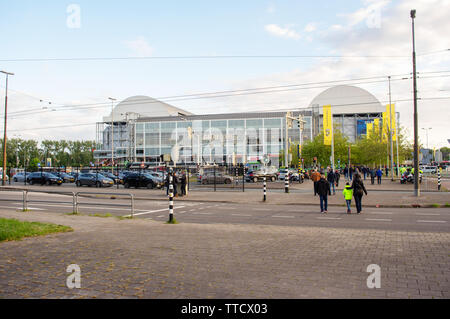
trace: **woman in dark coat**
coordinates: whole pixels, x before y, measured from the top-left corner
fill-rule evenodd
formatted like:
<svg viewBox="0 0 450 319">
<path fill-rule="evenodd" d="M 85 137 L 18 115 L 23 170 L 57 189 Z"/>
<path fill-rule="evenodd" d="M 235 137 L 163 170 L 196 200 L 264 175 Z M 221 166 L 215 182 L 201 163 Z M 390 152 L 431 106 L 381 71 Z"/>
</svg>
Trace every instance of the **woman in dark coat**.
<svg viewBox="0 0 450 319">
<path fill-rule="evenodd" d="M 362 211 L 362 199 L 364 192 L 367 197 L 367 191 L 362 180 L 360 175 L 356 174 L 354 177 L 352 184 L 351 189 L 353 189 L 353 195 L 354 195 L 357 212 L 359 215 Z"/>
</svg>

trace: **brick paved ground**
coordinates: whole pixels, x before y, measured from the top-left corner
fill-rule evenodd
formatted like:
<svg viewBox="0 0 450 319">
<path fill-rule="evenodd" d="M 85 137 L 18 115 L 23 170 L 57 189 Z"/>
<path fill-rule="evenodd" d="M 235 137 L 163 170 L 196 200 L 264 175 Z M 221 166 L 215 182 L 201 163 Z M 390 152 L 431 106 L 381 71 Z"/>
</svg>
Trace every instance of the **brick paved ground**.
<svg viewBox="0 0 450 319">
<path fill-rule="evenodd" d="M 82 216 L 72 216 L 41 212 L 31 214 L 1 211 L 0 216 L 68 225 L 74 228 L 74 232 L 27 239 L 23 241 L 0 243 L 0 298 L 250 298 L 450 298 L 450 233 L 411 232 L 353 229 L 341 229 L 310 227 L 290 227 L 243 225 L 206 225 L 190 224 L 168 225 L 146 220 L 123 220 Z M 69 290 L 65 284 L 68 275 L 65 271 L 69 264 L 79 264 L 82 272 L 82 289 Z M 381 289 L 368 289 L 366 267 L 374 263 L 380 265 L 382 270 Z"/>
</svg>

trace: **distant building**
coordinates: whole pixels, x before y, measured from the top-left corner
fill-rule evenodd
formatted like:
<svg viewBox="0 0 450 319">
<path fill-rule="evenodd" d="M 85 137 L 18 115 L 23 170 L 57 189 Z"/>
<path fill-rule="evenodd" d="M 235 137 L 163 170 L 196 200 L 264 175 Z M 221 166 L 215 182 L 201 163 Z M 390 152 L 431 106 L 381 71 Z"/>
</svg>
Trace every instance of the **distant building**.
<svg viewBox="0 0 450 319">
<path fill-rule="evenodd" d="M 96 141 L 98 146 L 93 155 L 97 162 L 110 163 L 112 154 L 112 122 L 114 127 L 114 163 L 122 163 L 126 161 L 148 162 L 161 163 L 161 155 L 171 154 L 173 160 L 179 164 L 198 164 L 213 163 L 222 164 L 245 163 L 263 160 L 266 155 L 270 161 L 269 165 L 281 166 L 280 157 L 284 149 L 286 121 L 286 112 L 264 112 L 196 115 L 184 110 L 146 96 L 134 96 L 123 101 L 114 108 L 113 113 L 103 118 L 103 122 L 97 123 Z M 297 118 L 301 114 L 305 122 L 302 137 L 303 143 L 314 138 L 322 129 L 322 105 L 332 105 L 334 123 L 352 142 L 366 134 L 366 122 L 382 117 L 382 112 L 386 110 L 373 95 L 366 91 L 357 87 L 344 85 L 331 88 L 318 95 L 307 108 L 292 109 L 292 116 Z M 297 121 L 288 130 L 287 138 L 290 143 L 298 144 L 300 140 L 300 129 Z"/>
</svg>

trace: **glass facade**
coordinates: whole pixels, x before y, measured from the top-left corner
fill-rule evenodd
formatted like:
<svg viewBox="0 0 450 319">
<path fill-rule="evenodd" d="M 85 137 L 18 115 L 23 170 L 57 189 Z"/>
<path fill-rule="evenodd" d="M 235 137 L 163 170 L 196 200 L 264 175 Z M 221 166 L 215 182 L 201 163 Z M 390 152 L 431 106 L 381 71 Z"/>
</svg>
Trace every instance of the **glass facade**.
<svg viewBox="0 0 450 319">
<path fill-rule="evenodd" d="M 119 162 L 130 161 L 142 161 L 160 163 L 161 155 L 170 154 L 173 161 L 179 164 L 227 164 L 231 165 L 258 161 L 262 161 L 266 154 L 270 160 L 269 165 L 280 166 L 280 154 L 284 148 L 285 117 L 282 115 L 271 117 L 269 112 L 266 118 L 236 118 L 236 114 L 230 119 L 214 119 L 212 114 L 209 119 L 186 119 L 182 120 L 178 117 L 174 120 L 163 120 L 159 121 L 149 118 L 128 125 L 132 126 L 128 132 L 134 132 L 128 142 L 123 145 L 125 151 L 115 155 Z M 96 159 L 101 159 L 110 156 L 111 148 L 109 132 L 109 126 L 103 132 L 102 151 L 97 152 Z M 298 143 L 300 131 L 295 121 L 293 127 L 288 130 L 289 140 L 293 143 Z M 303 133 L 303 141 L 311 139 L 311 117 L 305 116 L 306 122 Z M 115 149 L 119 146 L 115 140 Z"/>
</svg>

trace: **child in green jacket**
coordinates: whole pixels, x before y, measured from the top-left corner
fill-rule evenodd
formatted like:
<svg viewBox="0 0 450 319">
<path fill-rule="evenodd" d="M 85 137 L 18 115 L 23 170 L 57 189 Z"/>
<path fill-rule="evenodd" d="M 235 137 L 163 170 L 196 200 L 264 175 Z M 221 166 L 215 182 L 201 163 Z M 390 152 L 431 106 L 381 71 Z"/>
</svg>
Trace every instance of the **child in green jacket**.
<svg viewBox="0 0 450 319">
<path fill-rule="evenodd" d="M 347 205 L 347 214 L 351 214 L 351 202 L 353 195 L 353 190 L 350 185 L 348 181 L 343 191 L 344 197 L 346 201 Z"/>
</svg>

